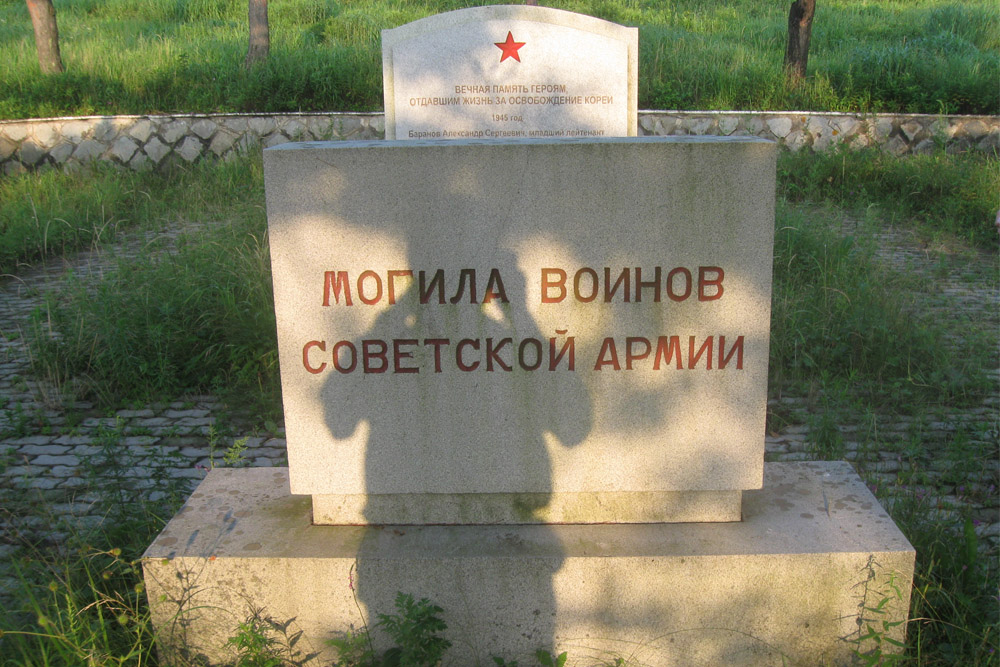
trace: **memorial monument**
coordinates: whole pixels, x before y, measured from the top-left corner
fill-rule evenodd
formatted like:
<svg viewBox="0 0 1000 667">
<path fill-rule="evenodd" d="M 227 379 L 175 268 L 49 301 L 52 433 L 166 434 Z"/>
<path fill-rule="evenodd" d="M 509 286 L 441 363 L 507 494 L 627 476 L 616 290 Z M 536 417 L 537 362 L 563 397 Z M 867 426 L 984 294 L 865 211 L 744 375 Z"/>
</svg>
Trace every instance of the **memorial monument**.
<svg viewBox="0 0 1000 667">
<path fill-rule="evenodd" d="M 265 179 L 289 469 L 213 470 L 145 554 L 147 587 L 162 648 L 224 661 L 224 644 L 251 603 L 297 634 L 297 660 L 331 661 L 337 656 L 325 640 L 367 623 L 377 650 L 387 648 L 387 638 L 372 626 L 377 613 L 391 612 L 397 591 L 426 597 L 443 607 L 451 647 L 444 664 L 491 664 L 494 657 L 531 665 L 536 650 L 570 654 L 570 664 L 625 659 L 631 664 L 838 664 L 867 649 L 864 625 L 881 601 L 889 638 L 902 639 L 914 558 L 912 548 L 847 463 L 763 464 L 776 145 L 753 138 L 502 138 L 477 115 L 403 118 L 397 97 L 395 133 L 482 131 L 483 137 L 422 137 L 399 141 L 289 144 L 264 151 Z M 465 9 L 405 26 L 386 44 L 398 94 L 422 77 L 448 87 L 464 74 L 409 71 L 404 55 L 444 24 L 450 45 L 484 42 L 491 62 L 507 55 L 505 36 L 526 46 L 550 28 L 525 29 L 525 23 L 588 23 L 545 8 Z"/>
</svg>

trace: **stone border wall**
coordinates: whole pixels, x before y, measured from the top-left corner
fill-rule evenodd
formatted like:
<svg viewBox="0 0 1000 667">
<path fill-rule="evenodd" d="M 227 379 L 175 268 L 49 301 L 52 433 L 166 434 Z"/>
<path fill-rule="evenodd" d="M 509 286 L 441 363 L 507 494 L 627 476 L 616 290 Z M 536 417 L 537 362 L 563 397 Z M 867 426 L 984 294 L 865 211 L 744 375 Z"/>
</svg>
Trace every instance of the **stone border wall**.
<svg viewBox="0 0 1000 667">
<path fill-rule="evenodd" d="M 364 113 L 210 114 L 139 116 L 108 116 L 0 121 L 0 174 L 10 174 L 51 165 L 71 169 L 98 159 L 140 170 L 193 162 L 205 156 L 227 157 L 258 144 L 268 147 L 291 141 L 334 139 L 384 139 L 384 120 L 382 112 Z M 896 155 L 926 152 L 941 144 L 950 152 L 970 150 L 1000 151 L 1000 116 L 872 115 L 793 112 L 707 112 L 639 111 L 639 135 L 686 135 L 757 136 L 773 140 L 793 151 L 808 147 L 820 151 L 841 143 L 859 147 L 878 146 Z"/>
</svg>

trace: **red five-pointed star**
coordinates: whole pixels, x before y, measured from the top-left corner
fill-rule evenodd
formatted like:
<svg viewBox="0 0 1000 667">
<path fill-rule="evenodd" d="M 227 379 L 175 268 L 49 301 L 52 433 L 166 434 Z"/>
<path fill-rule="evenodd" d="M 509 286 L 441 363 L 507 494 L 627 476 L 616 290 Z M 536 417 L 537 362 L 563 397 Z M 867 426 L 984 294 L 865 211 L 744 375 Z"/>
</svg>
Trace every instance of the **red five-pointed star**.
<svg viewBox="0 0 1000 667">
<path fill-rule="evenodd" d="M 512 33 L 509 31 L 505 42 L 494 43 L 496 46 L 501 49 L 502 53 L 500 62 L 502 62 L 508 58 L 512 58 L 519 62 L 520 62 L 518 51 L 518 49 L 524 46 L 525 42 L 516 42 L 513 40 Z"/>
</svg>

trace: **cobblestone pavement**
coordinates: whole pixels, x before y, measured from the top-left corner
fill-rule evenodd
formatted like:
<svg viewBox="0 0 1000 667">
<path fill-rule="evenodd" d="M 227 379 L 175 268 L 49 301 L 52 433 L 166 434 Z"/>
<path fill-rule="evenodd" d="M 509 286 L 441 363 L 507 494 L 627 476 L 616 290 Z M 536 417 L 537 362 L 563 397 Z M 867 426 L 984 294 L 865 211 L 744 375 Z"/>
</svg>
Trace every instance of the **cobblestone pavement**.
<svg viewBox="0 0 1000 667">
<path fill-rule="evenodd" d="M 54 388 L 31 374 L 27 351 L 20 334 L 45 293 L 62 289 L 69 270 L 74 280 L 94 279 L 111 264 L 108 252 L 83 252 L 67 260 L 59 259 L 0 280 L 0 492 L 0 497 L 30 499 L 29 506 L 44 507 L 48 515 L 0 508 L 0 564 L 26 535 L 58 543 L 68 526 L 100 521 L 88 475 L 93 457 L 100 452 L 99 440 L 110 433 L 131 456 L 131 474 L 142 476 L 158 463 L 168 462 L 170 474 L 194 486 L 205 471 L 242 432 L 222 436 L 217 426 L 222 403 L 213 396 L 184 396 L 172 402 L 107 413 L 88 402 L 61 403 Z M 994 558 L 1000 539 L 997 444 L 999 399 L 993 391 L 979 407 L 943 412 L 928 419 L 884 418 L 874 415 L 845 419 L 815 436 L 820 421 L 808 398 L 786 397 L 771 400 L 770 407 L 788 416 L 789 423 L 766 437 L 767 460 L 804 460 L 839 454 L 853 463 L 872 485 L 908 487 L 927 498 L 928 507 L 956 520 L 971 514 L 983 546 Z M 1000 332 L 1000 296 L 996 284 L 996 256 L 971 256 L 949 263 L 900 232 L 886 232 L 880 240 L 881 256 L 901 270 L 933 274 L 934 292 L 919 294 L 921 306 L 955 322 L 954 332 L 960 337 L 964 322 L 976 321 Z M 279 427 L 273 435 L 249 434 L 244 460 L 254 466 L 286 465 L 285 442 Z M 116 252 L 140 252 L 143 244 L 135 241 Z M 991 370 L 992 379 L 1000 382 L 1000 370 Z"/>
</svg>

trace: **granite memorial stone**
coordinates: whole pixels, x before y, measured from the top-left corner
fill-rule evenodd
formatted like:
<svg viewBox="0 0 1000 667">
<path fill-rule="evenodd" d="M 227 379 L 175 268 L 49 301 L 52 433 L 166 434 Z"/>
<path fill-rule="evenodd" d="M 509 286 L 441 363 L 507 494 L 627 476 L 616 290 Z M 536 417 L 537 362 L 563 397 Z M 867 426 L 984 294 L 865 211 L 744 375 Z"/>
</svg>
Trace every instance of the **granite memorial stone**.
<svg viewBox="0 0 1000 667">
<path fill-rule="evenodd" d="M 428 17 L 382 33 L 386 139 L 432 139 L 550 137 L 635 136 L 637 129 L 637 93 L 638 45 L 637 30 L 572 12 L 534 6 L 492 6 L 464 9 Z"/>
</svg>

